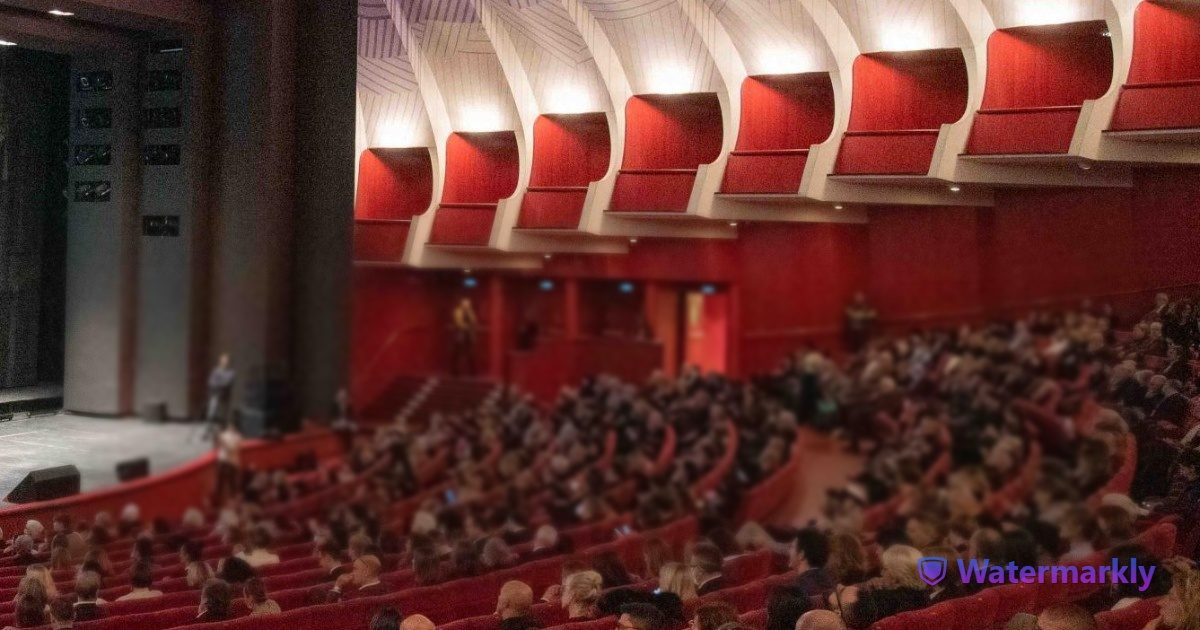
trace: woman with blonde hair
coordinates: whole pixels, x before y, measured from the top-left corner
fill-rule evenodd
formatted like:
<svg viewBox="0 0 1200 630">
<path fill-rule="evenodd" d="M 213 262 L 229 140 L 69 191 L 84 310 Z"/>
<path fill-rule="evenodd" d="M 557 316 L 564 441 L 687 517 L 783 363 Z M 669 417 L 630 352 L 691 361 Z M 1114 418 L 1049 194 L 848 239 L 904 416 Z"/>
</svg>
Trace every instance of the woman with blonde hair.
<svg viewBox="0 0 1200 630">
<path fill-rule="evenodd" d="M 48 602 L 51 598 L 45 586 L 40 577 L 34 574 L 28 573 L 20 580 L 17 591 L 12 600 L 16 602 L 24 598 L 29 599 L 36 599 Z"/>
<path fill-rule="evenodd" d="M 582 619 L 595 618 L 597 612 L 596 608 L 603 588 L 602 578 L 598 572 L 589 570 L 574 573 L 566 577 L 563 583 L 561 599 L 561 607 L 567 610 L 569 619 Z"/>
<path fill-rule="evenodd" d="M 1189 566 L 1173 572 L 1173 585 L 1167 596 L 1160 601 L 1160 616 L 1148 623 L 1143 630 L 1200 630 L 1200 571 Z"/>
<path fill-rule="evenodd" d="M 675 594 L 685 605 L 697 598 L 697 586 L 693 572 L 684 564 L 677 562 L 669 562 L 661 567 L 659 575 L 659 592 Z"/>
<path fill-rule="evenodd" d="M 56 598 L 59 594 L 50 568 L 45 565 L 38 564 L 27 567 L 26 572 L 26 577 L 34 577 L 41 583 L 47 597 L 48 601 Z"/>
<path fill-rule="evenodd" d="M 895 545 L 886 549 L 880 557 L 881 577 L 884 582 L 890 586 L 922 590 L 926 590 L 928 586 L 920 576 L 918 564 L 923 555 L 919 550 L 913 547 L 904 545 Z"/>
</svg>

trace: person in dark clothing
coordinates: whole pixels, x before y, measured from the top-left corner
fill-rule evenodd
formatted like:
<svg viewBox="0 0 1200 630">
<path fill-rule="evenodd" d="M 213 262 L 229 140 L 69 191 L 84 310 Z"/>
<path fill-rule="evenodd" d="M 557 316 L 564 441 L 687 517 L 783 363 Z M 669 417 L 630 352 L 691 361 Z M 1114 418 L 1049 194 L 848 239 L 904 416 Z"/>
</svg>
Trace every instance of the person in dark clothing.
<svg viewBox="0 0 1200 630">
<path fill-rule="evenodd" d="M 231 616 L 232 591 L 228 583 L 223 580 L 214 578 L 205 583 L 201 596 L 201 601 L 199 607 L 199 613 L 195 621 L 206 623 L 222 622 L 228 620 Z M 75 620 L 79 620 L 77 607 Z"/>
<path fill-rule="evenodd" d="M 630 603 L 622 607 L 616 626 L 616 630 L 667 630 L 667 621 L 660 610 L 651 604 L 639 603 Z"/>
<path fill-rule="evenodd" d="M 881 619 L 904 612 L 925 607 L 928 603 L 928 597 L 924 591 L 908 587 L 896 587 L 892 588 L 878 588 L 861 591 L 857 600 L 845 610 L 845 621 L 848 628 L 857 629 L 865 629 Z"/>
<path fill-rule="evenodd" d="M 78 622 L 99 619 L 104 617 L 104 612 L 98 602 L 98 595 L 101 588 L 101 576 L 97 573 L 90 571 L 84 571 L 76 578 L 75 589 L 76 600 L 74 604 L 74 620 Z"/>
<path fill-rule="evenodd" d="M 835 585 L 833 578 L 826 568 L 830 550 L 830 543 L 826 534 L 814 528 L 808 528 L 798 531 L 791 566 L 799 573 L 793 585 L 808 597 L 822 596 L 832 591 Z"/>
<path fill-rule="evenodd" d="M 799 617 L 812 608 L 812 602 L 809 595 L 794 585 L 777 587 L 770 593 L 767 603 L 767 617 L 766 630 L 793 630 Z"/>
<path fill-rule="evenodd" d="M 723 557 L 719 548 L 714 544 L 708 541 L 702 541 L 693 548 L 691 555 L 691 564 L 696 573 L 697 595 L 705 595 L 723 589 L 726 585 L 722 573 Z"/>
</svg>

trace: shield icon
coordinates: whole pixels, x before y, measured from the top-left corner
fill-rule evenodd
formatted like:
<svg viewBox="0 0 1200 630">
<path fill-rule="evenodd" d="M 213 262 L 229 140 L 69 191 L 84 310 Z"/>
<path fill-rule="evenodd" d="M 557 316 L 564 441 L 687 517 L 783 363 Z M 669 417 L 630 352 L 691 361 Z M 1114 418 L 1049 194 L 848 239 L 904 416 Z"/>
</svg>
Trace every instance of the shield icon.
<svg viewBox="0 0 1200 630">
<path fill-rule="evenodd" d="M 919 575 L 922 580 L 931 586 L 935 586 L 945 579 L 947 572 L 947 560 L 942 557 L 931 557 L 922 557 L 918 562 Z"/>
</svg>

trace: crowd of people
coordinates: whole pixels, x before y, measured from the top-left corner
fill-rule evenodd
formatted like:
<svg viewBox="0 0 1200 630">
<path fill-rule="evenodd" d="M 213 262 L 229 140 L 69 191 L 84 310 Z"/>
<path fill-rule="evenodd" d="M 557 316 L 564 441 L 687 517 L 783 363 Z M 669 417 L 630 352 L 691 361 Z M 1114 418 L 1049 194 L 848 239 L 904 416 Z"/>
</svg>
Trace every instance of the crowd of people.
<svg viewBox="0 0 1200 630">
<path fill-rule="evenodd" d="M 637 386 L 604 375 L 586 380 L 546 407 L 512 390 L 474 410 L 392 425 L 353 438 L 343 459 L 310 472 L 262 471 L 246 475 L 216 504 L 188 511 L 179 523 L 143 522 L 136 506 L 84 520 L 59 515 L 47 528 L 34 520 L 10 540 L 4 554 L 28 569 L 14 592 L 12 627 L 66 627 L 107 614 L 103 594 L 122 582 L 120 600 L 165 598 L 162 582 L 177 578 L 201 594 L 194 622 L 213 622 L 283 611 L 266 587 L 284 545 L 309 544 L 318 575 L 307 584 L 304 605 L 329 605 L 482 575 L 551 557 L 563 557 L 560 581 L 541 594 L 520 580 L 507 581 L 497 594 L 463 593 L 464 597 L 496 596 L 495 621 L 499 630 L 528 630 L 556 622 L 607 619 L 622 630 L 747 630 L 738 608 L 722 597 L 740 585 L 723 572 L 731 558 L 768 553 L 777 571 L 765 603 L 765 630 L 866 628 L 883 618 L 972 595 L 982 589 L 952 576 L 933 588 L 919 576 L 918 559 L 929 555 L 1032 567 L 1095 557 L 1133 558 L 1159 569 L 1146 591 L 1118 586 L 1049 607 L 1036 619 L 1013 618 L 1013 627 L 1094 628 L 1094 613 L 1160 597 L 1152 629 L 1200 630 L 1200 574 L 1189 557 L 1158 557 L 1137 538 L 1150 522 L 1174 520 L 1187 541 L 1200 517 L 1200 425 L 1197 421 L 1195 361 L 1200 328 L 1191 302 L 1162 297 L 1144 318 L 1121 325 L 1107 312 L 1089 309 L 875 339 L 842 362 L 808 349 L 788 357 L 776 371 L 745 383 L 687 368 L 674 378 L 659 374 Z M 863 457 L 863 472 L 829 494 L 821 516 L 799 529 L 736 522 L 737 508 L 751 489 L 787 464 L 802 426 L 830 434 Z M 614 524 L 611 536 L 646 535 L 639 560 L 576 548 L 572 532 Z M 371 630 L 428 630 L 436 626 L 422 611 L 382 608 L 371 623 Z M 697 519 L 698 535 L 680 552 L 654 533 L 685 518 Z M 1110 492 L 1109 482 L 1134 456 L 1137 464 L 1130 485 Z M 314 495 L 324 498 L 302 513 L 290 507 Z M 73 594 L 58 593 L 68 572 Z M 1019 480 L 1029 492 L 1005 492 Z"/>
</svg>

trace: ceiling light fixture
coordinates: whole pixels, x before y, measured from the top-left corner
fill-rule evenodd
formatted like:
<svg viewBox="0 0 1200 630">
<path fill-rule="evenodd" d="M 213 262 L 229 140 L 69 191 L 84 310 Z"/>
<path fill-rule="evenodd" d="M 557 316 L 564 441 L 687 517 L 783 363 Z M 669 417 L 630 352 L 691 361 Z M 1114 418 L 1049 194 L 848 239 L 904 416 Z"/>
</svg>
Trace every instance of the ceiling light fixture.
<svg viewBox="0 0 1200 630">
<path fill-rule="evenodd" d="M 961 192 L 962 189 L 961 186 L 956 185 L 953 185 L 949 186 L 949 191 L 955 193 Z"/>
<path fill-rule="evenodd" d="M 834 209 L 839 211 L 844 209 L 844 206 L 839 204 L 834 206 Z"/>
<path fill-rule="evenodd" d="M 0 40 L 0 46 L 17 46 L 16 42 L 14 42 L 6 40 Z"/>
<path fill-rule="evenodd" d="M 49 14 L 60 17 L 70 17 L 76 15 L 72 12 L 56 9 L 52 9 L 48 11 Z"/>
</svg>

